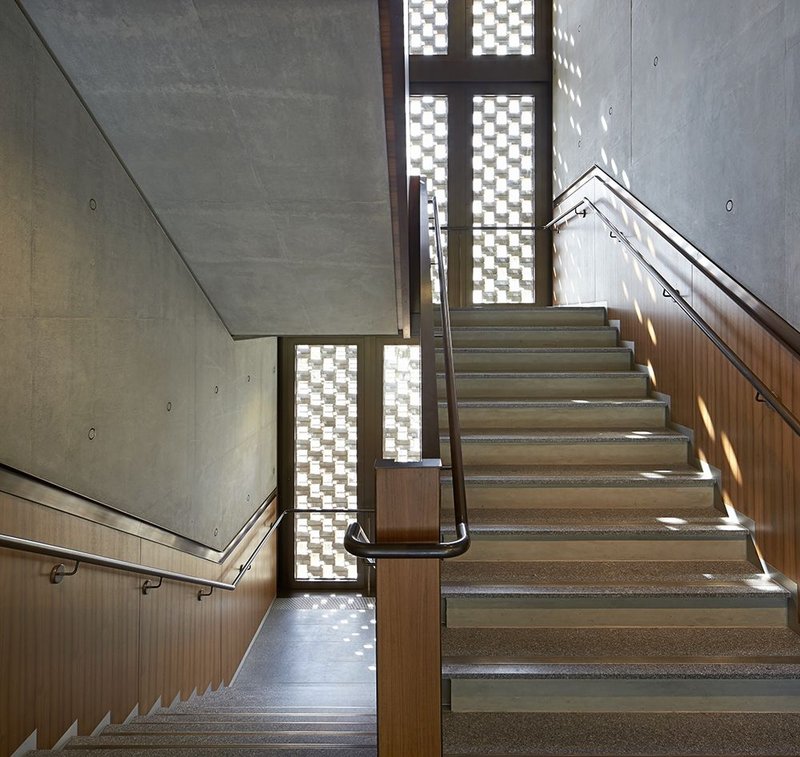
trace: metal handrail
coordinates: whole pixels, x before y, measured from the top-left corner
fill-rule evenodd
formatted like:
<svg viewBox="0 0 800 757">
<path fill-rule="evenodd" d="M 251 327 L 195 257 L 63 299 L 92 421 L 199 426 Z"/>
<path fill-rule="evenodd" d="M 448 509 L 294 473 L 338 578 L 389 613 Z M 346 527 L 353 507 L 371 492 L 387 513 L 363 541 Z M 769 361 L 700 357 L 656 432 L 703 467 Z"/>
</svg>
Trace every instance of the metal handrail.
<svg viewBox="0 0 800 757">
<path fill-rule="evenodd" d="M 371 510 L 350 510 L 330 508 L 304 509 L 292 508 L 283 511 L 271 524 L 266 534 L 262 537 L 245 562 L 239 566 L 237 574 L 229 583 L 118 559 L 79 550 L 6 534 L 0 534 L 0 548 L 10 549 L 48 556 L 76 563 L 72 572 L 67 572 L 63 564 L 55 565 L 50 574 L 51 583 L 60 583 L 65 576 L 74 575 L 81 564 L 89 564 L 148 577 L 141 588 L 144 594 L 160 587 L 163 579 L 203 587 L 211 591 L 198 591 L 198 600 L 208 596 L 216 589 L 234 592 L 243 576 L 249 569 L 263 547 L 280 525 L 287 513 L 302 512 L 375 512 Z M 149 578 L 159 578 L 158 584 L 151 584 Z"/>
<path fill-rule="evenodd" d="M 679 233 L 643 202 L 601 168 L 596 163 L 563 192 L 556 201 L 575 193 L 591 181 L 598 181 L 619 200 L 635 213 L 665 241 L 756 321 L 796 356 L 800 359 L 800 332 L 768 306 L 726 271 L 715 263 L 688 239 Z M 574 208 L 561 214 L 541 229 L 551 229 L 572 212 Z"/>
<path fill-rule="evenodd" d="M 655 279 L 662 288 L 664 295 L 672 299 L 736 369 L 751 385 L 756 391 L 756 400 L 770 406 L 795 433 L 800 437 L 800 421 L 762 381 L 680 294 L 631 243 L 623 233 L 589 198 L 584 196 L 581 201 L 551 221 L 546 227 L 551 228 L 569 219 L 572 214 L 580 213 L 580 209 L 586 207 L 592 210 L 616 239 L 626 247 L 651 277 Z M 633 211 L 637 210 L 629 205 Z"/>
<path fill-rule="evenodd" d="M 448 542 L 397 542 L 371 543 L 358 522 L 353 522 L 348 526 L 344 540 L 345 550 L 358 557 L 376 559 L 386 558 L 399 559 L 445 559 L 460 556 L 470 548 L 470 538 L 460 428 L 455 381 L 448 292 L 441 236 L 438 205 L 435 195 L 430 198 L 433 210 L 433 227 L 435 231 L 435 247 L 439 281 L 444 363 L 444 373 L 448 415 L 449 440 L 453 486 L 456 539 Z M 430 275 L 428 244 L 426 239 L 420 241 L 420 282 Z M 420 191 L 419 210 L 424 215 L 420 222 L 420 230 L 424 229 L 427 238 L 427 202 L 424 180 L 419 180 Z M 432 323 L 430 334 L 421 334 L 421 339 L 433 339 Z M 438 422 L 437 417 L 431 417 L 430 421 Z"/>
</svg>

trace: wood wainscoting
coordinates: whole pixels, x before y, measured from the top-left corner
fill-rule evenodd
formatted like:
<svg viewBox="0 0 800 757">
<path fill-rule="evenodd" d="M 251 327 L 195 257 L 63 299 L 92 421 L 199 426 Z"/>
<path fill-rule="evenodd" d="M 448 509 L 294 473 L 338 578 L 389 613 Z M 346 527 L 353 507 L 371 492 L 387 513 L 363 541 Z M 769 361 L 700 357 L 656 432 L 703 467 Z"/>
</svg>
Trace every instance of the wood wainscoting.
<svg viewBox="0 0 800 757">
<path fill-rule="evenodd" d="M 142 595 L 143 576 L 82 564 L 77 574 L 54 586 L 48 578 L 56 559 L 0 548 L 0 757 L 8 757 L 36 729 L 39 748 L 50 748 L 77 722 L 77 734 L 89 734 L 110 714 L 110 722 L 122 722 L 136 708 L 146 714 L 158 700 L 165 704 L 229 684 L 276 593 L 276 534 L 264 547 L 235 592 L 215 590 L 212 596 L 197 601 L 198 586 L 164 581 L 160 588 Z M 244 540 L 222 565 L 98 524 L 0 492 L 0 532 L 208 578 L 229 581 L 274 520 L 278 503 L 274 499 Z"/>
<path fill-rule="evenodd" d="M 800 519 L 796 515 L 796 505 L 800 500 L 800 440 L 773 410 L 756 400 L 754 390 L 672 300 L 664 297 L 659 287 L 591 211 L 584 217 L 574 216 L 553 235 L 555 304 L 606 303 L 610 319 L 620 320 L 620 339 L 635 342 L 635 360 L 649 371 L 652 389 L 671 396 L 671 420 L 694 430 L 694 453 L 699 459 L 720 470 L 723 501 L 754 521 L 756 543 L 766 562 L 797 583 L 800 578 Z M 573 196 L 563 196 L 553 215 L 569 208 L 585 196 L 592 200 L 686 299 L 701 316 L 795 415 L 800 414 L 800 360 L 641 220 L 621 205 L 598 181 L 592 181 Z"/>
</svg>

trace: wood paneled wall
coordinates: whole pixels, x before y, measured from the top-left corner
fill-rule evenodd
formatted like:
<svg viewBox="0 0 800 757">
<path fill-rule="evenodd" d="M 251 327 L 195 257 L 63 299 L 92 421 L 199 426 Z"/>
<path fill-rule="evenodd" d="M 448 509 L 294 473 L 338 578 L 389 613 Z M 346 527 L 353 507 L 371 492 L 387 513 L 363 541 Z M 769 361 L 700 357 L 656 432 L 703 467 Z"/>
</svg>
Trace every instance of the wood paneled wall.
<svg viewBox="0 0 800 757">
<path fill-rule="evenodd" d="M 90 734 L 110 711 L 111 722 L 122 722 L 136 706 L 145 714 L 160 697 L 162 704 L 229 683 L 276 592 L 276 534 L 264 548 L 235 592 L 216 591 L 199 603 L 196 586 L 164 581 L 160 588 L 143 596 L 141 589 L 144 577 L 87 565 L 57 586 L 49 582 L 50 569 L 58 560 L 0 548 L 0 757 L 8 757 L 36 728 L 39 748 L 49 748 L 77 721 L 79 734 Z M 220 565 L 0 492 L 0 528 L 1 532 L 228 582 L 275 517 L 277 505 L 275 501 L 226 563 Z"/>
<path fill-rule="evenodd" d="M 590 212 L 585 218 L 575 217 L 554 236 L 555 304 L 606 302 L 610 318 L 621 321 L 621 339 L 635 342 L 636 363 L 647 366 L 654 389 L 671 396 L 671 420 L 694 430 L 695 455 L 721 471 L 721 491 L 724 502 L 755 521 L 756 542 L 766 561 L 797 583 L 800 578 L 800 518 L 795 514 L 800 498 L 800 440 L 770 407 L 755 401 L 755 391 L 704 335 L 658 287 L 619 242 L 613 241 L 599 219 Z M 711 326 L 795 415 L 800 415 L 800 361 L 696 269 L 643 222 L 620 205 L 596 181 L 581 190 L 580 197 L 589 196 L 667 278 Z M 579 195 L 563 198 L 555 213 L 577 202 Z"/>
</svg>

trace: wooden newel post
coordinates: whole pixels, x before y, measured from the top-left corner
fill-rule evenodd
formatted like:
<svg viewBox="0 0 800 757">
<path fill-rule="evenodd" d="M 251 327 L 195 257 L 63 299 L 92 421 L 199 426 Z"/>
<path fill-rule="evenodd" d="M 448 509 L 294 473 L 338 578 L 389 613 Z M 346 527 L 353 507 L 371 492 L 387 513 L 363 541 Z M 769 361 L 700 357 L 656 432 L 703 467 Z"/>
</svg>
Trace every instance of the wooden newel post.
<svg viewBox="0 0 800 757">
<path fill-rule="evenodd" d="M 439 559 L 379 559 L 377 567 L 377 696 L 379 757 L 440 757 L 442 750 L 441 733 L 440 564 Z M 440 460 L 425 460 L 409 464 L 383 460 L 376 462 L 376 536 L 378 542 L 440 541 Z"/>
</svg>

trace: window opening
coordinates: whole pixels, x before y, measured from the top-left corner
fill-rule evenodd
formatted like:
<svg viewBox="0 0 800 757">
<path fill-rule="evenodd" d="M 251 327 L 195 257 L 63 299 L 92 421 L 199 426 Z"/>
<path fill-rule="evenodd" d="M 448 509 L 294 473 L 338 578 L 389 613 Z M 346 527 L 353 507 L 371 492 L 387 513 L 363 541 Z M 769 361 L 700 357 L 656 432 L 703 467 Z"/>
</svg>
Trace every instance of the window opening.
<svg viewBox="0 0 800 757">
<path fill-rule="evenodd" d="M 328 508 L 356 509 L 358 505 L 357 479 L 358 427 L 357 377 L 358 349 L 356 345 L 298 344 L 295 349 L 295 454 L 294 507 L 299 509 Z M 346 528 L 354 515 L 345 513 L 297 513 L 295 521 L 295 578 L 302 580 L 355 580 L 358 575 L 357 560 L 343 549 L 343 539 Z"/>
</svg>

